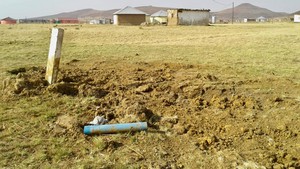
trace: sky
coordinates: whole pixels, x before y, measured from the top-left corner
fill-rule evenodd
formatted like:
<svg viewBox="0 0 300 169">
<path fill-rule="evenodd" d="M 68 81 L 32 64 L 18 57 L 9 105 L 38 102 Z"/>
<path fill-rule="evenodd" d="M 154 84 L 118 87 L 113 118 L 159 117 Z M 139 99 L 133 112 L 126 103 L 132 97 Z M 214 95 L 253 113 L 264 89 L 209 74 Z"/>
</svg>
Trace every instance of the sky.
<svg viewBox="0 0 300 169">
<path fill-rule="evenodd" d="M 290 13 L 295 12 L 300 10 L 300 0 L 0 0 L 0 18 L 10 17 L 18 19 L 19 18 L 26 18 L 44 16 L 56 14 L 64 12 L 68 12 L 82 9 L 91 8 L 99 10 L 117 9 L 122 8 L 126 6 L 147 6 L 149 5 L 163 7 L 181 8 L 204 9 L 210 9 L 213 11 L 218 11 L 232 7 L 232 2 L 234 2 L 236 6 L 242 3 L 250 3 L 257 6 L 269 9 L 276 12 L 285 12 Z"/>
</svg>

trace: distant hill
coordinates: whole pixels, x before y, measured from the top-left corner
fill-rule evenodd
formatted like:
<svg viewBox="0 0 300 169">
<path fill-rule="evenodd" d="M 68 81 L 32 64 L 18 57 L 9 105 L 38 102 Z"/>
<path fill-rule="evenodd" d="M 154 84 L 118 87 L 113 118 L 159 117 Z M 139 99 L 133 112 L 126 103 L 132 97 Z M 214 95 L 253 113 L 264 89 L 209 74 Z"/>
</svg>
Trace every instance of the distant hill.
<svg viewBox="0 0 300 169">
<path fill-rule="evenodd" d="M 300 11 L 298 11 L 292 14 L 293 15 L 300 15 Z"/>
<path fill-rule="evenodd" d="M 256 18 L 262 16 L 268 18 L 283 17 L 288 16 L 294 14 L 290 14 L 279 12 L 274 12 L 265 8 L 258 7 L 248 3 L 244 3 L 240 5 L 235 7 L 235 19 L 252 18 Z M 36 19 L 44 19 L 65 18 L 108 18 L 112 19 L 113 17 L 113 13 L 114 13 L 120 9 L 103 10 L 87 9 L 81 9 L 83 10 L 79 10 L 70 12 L 66 12 L 53 15 L 39 17 L 33 18 Z M 145 6 L 136 7 L 136 8 L 150 15 L 158 11 L 162 10 L 173 9 L 171 8 L 165 7 Z M 230 8 L 217 12 L 212 12 L 212 16 L 213 15 L 217 16 L 218 19 L 231 20 L 232 13 L 232 9 Z M 300 14 L 300 11 L 296 12 L 294 13 Z"/>
<path fill-rule="evenodd" d="M 81 16 L 77 18 L 108 18 L 112 19 L 113 17 L 113 13 L 114 13 L 120 9 L 111 9 L 113 10 L 102 11 L 98 11 L 94 13 L 81 15 Z"/>
<path fill-rule="evenodd" d="M 36 19 L 46 19 L 63 18 L 108 18 L 112 19 L 114 13 L 121 9 L 115 9 L 103 11 L 99 10 L 91 9 L 84 9 L 75 11 L 71 12 L 66 12 L 53 15 L 39 17 L 33 18 Z M 145 6 L 136 7 L 136 8 L 150 15 L 161 10 L 165 10 L 170 9 L 172 8 L 164 7 L 146 6 Z"/>
<path fill-rule="evenodd" d="M 90 18 L 88 17 L 97 18 L 108 18 L 112 19 L 113 16 L 114 15 L 112 14 L 121 9 L 111 9 L 113 10 L 101 11 L 100 11 L 86 15 L 83 15 L 79 18 Z M 138 9 L 146 13 L 151 15 L 152 14 L 161 10 L 165 10 L 170 9 L 172 8 L 163 7 L 147 6 L 142 6 L 138 7 L 135 7 Z"/>
<path fill-rule="evenodd" d="M 78 18 L 83 16 L 87 16 L 91 15 L 95 13 L 99 13 L 100 12 L 99 10 L 91 9 L 81 9 L 83 10 L 79 10 L 70 12 L 65 12 L 53 15 L 37 17 L 33 18 L 34 19 L 46 19 L 63 18 Z"/>
<path fill-rule="evenodd" d="M 252 18 L 254 19 L 259 17 L 262 16 L 266 18 L 270 18 L 287 16 L 290 14 L 279 12 L 274 12 L 265 8 L 258 7 L 248 3 L 244 3 L 240 5 L 235 7 L 234 9 L 235 19 Z M 217 12 L 215 12 L 214 15 L 216 15 L 218 19 L 231 20 L 232 16 L 232 9 L 230 8 L 231 9 L 227 9 Z"/>
</svg>

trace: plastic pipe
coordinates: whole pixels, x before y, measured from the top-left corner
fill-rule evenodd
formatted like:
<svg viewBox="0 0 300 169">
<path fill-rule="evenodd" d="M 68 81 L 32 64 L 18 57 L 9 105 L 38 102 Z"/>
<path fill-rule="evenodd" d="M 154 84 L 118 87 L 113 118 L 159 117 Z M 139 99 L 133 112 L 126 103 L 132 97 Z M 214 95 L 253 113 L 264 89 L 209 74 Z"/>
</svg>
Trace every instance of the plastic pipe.
<svg viewBox="0 0 300 169">
<path fill-rule="evenodd" d="M 84 126 L 84 134 L 88 135 L 97 134 L 110 134 L 123 132 L 136 131 L 140 131 L 147 130 L 147 122 L 139 122 L 137 123 L 132 123 L 116 124 L 102 125 L 98 125 Z"/>
</svg>

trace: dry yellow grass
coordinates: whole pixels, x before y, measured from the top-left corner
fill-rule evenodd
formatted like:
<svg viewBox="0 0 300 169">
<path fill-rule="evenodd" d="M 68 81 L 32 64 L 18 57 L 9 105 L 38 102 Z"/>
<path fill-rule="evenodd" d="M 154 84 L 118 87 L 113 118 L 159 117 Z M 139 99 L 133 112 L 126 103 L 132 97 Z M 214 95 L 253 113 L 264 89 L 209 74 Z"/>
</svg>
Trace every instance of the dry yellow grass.
<svg viewBox="0 0 300 169">
<path fill-rule="evenodd" d="M 82 60 L 93 63 L 97 61 L 143 62 L 155 62 L 195 64 L 204 66 L 201 70 L 214 75 L 218 75 L 222 78 L 237 79 L 241 77 L 247 80 L 268 77 L 284 79 L 290 79 L 298 85 L 300 81 L 300 24 L 262 24 L 218 25 L 206 27 L 189 26 L 185 27 L 128 27 L 105 25 L 59 26 L 65 28 L 65 35 L 62 54 L 62 62 L 67 63 L 74 59 Z M 87 109 L 87 103 L 93 103 L 94 99 L 89 97 L 83 98 L 64 96 L 52 98 L 48 96 L 37 96 L 33 97 L 16 97 L 5 102 L 0 101 L 0 152 L 4 152 L 0 157 L 0 167 L 23 168 L 64 168 L 68 167 L 77 168 L 127 168 L 130 163 L 132 168 L 142 167 L 135 162 L 122 161 L 129 151 L 139 158 L 139 149 L 137 141 L 144 142 L 163 142 L 168 138 L 163 135 L 139 133 L 135 135 L 114 135 L 103 138 L 86 138 L 82 136 L 59 135 L 55 137 L 49 137 L 49 130 L 59 115 L 69 113 L 82 116 Z M 6 72 L 14 68 L 46 65 L 49 45 L 50 30 L 54 25 L 16 25 L 10 26 L 0 25 L 0 81 L 11 75 Z M 205 168 L 216 165 L 211 163 L 220 159 L 216 156 L 205 159 L 193 159 L 188 155 L 181 158 L 187 158 L 185 162 L 195 168 L 201 167 Z M 103 148 L 121 139 L 128 144 L 121 150 L 111 154 L 102 152 Z M 268 82 L 265 86 L 255 86 L 259 94 L 273 89 Z M 285 85 L 277 84 L 277 89 L 281 89 L 280 94 L 284 93 Z M 299 88 L 295 93 L 291 92 L 290 97 L 298 97 Z M 203 156 L 202 152 L 198 151 L 194 158 Z M 270 109 L 269 114 L 279 111 Z M 163 145 L 158 145 L 159 150 L 164 149 Z M 149 160 L 157 158 L 154 153 Z M 159 157 L 167 154 L 159 152 Z M 171 138 L 171 141 L 176 142 L 176 138 Z M 240 158 L 244 155 L 236 154 Z M 293 114 L 292 109 L 288 113 Z M 143 166 L 152 165 L 148 163 Z M 256 83 L 260 85 L 264 83 Z"/>
<path fill-rule="evenodd" d="M 132 61 L 151 61 L 174 62 L 205 64 L 225 68 L 234 67 L 234 71 L 256 76 L 273 73 L 279 76 L 285 76 L 299 79 L 299 67 L 300 43 L 299 24 L 242 24 L 240 25 L 220 25 L 205 27 L 129 27 L 103 26 L 92 26 L 88 25 L 78 26 L 61 26 L 65 29 L 65 35 L 62 54 L 62 61 L 67 62 L 73 59 L 123 60 Z M 47 58 L 49 42 L 50 29 L 53 25 L 22 25 L 8 26 L 0 25 L 0 32 L 1 36 L 0 43 L 0 58 L 1 62 L 0 69 L 2 73 L 5 70 L 22 66 L 37 65 L 45 65 Z"/>
</svg>

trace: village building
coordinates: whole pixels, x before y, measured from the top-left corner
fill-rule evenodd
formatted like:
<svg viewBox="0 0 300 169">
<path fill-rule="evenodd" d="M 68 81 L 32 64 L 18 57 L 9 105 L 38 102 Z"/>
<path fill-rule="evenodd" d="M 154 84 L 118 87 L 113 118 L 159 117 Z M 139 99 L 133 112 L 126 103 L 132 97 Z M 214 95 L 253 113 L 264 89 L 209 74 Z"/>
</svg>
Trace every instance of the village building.
<svg viewBox="0 0 300 169">
<path fill-rule="evenodd" d="M 244 18 L 243 21 L 244 23 L 255 22 L 256 22 L 256 19 L 250 18 Z"/>
<path fill-rule="evenodd" d="M 202 10 L 196 9 L 171 9 L 173 10 L 168 10 L 168 24 L 169 26 L 176 25 L 202 25 L 206 26 L 209 25 L 210 11 L 209 9 L 200 9 Z"/>
<path fill-rule="evenodd" d="M 89 21 L 89 24 L 111 24 L 111 19 L 105 18 L 101 18 L 103 19 L 93 19 Z"/>
<path fill-rule="evenodd" d="M 146 22 L 146 13 L 139 10 L 135 8 L 128 6 L 114 13 L 113 20 L 115 25 L 139 25 L 145 22 Z"/>
<path fill-rule="evenodd" d="M 294 23 L 300 23 L 300 15 L 294 15 Z"/>
<path fill-rule="evenodd" d="M 7 18 L 1 19 L 0 23 L 3 24 L 16 24 L 17 22 L 18 21 L 14 19 L 9 17 L 5 17 Z"/>
<path fill-rule="evenodd" d="M 267 22 L 267 18 L 263 17 L 264 16 L 259 16 L 261 17 L 256 18 L 256 22 Z"/>
<path fill-rule="evenodd" d="M 50 20 L 44 19 L 18 19 L 17 23 L 22 24 L 45 24 L 50 23 Z"/>
<path fill-rule="evenodd" d="M 146 14 L 146 23 L 150 23 L 151 21 L 151 15 L 150 14 Z"/>
<path fill-rule="evenodd" d="M 168 13 L 165 11 L 161 10 L 151 15 L 150 20 L 151 23 L 156 24 L 167 24 L 168 18 Z"/>
<path fill-rule="evenodd" d="M 89 23 L 90 24 L 100 24 L 100 20 L 96 19 L 92 19 L 94 20 L 90 20 Z"/>
<path fill-rule="evenodd" d="M 217 17 L 216 16 L 212 16 L 211 19 L 211 23 L 214 24 L 217 22 Z"/>
<path fill-rule="evenodd" d="M 99 24 L 111 24 L 111 19 L 107 18 L 103 18 L 99 20 Z"/>
<path fill-rule="evenodd" d="M 79 20 L 75 18 L 58 18 L 51 20 L 51 23 L 58 24 L 78 24 L 79 22 Z"/>
</svg>

